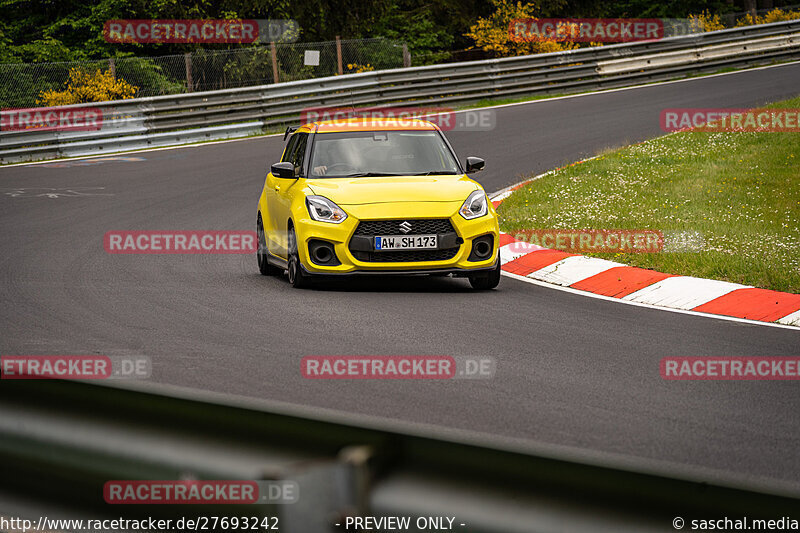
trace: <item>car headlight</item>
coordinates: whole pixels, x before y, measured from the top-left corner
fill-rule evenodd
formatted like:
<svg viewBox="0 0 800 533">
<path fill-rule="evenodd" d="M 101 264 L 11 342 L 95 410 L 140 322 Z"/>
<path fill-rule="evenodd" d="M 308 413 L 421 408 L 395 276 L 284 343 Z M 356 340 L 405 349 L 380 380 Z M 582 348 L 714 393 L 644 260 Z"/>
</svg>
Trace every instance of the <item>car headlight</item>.
<svg viewBox="0 0 800 533">
<path fill-rule="evenodd" d="M 322 196 L 311 195 L 306 198 L 306 202 L 309 213 L 313 220 L 338 224 L 345 220 L 348 215 L 340 207 L 330 200 Z"/>
<path fill-rule="evenodd" d="M 488 200 L 484 191 L 480 189 L 471 193 L 463 204 L 459 210 L 461 216 L 468 220 L 477 218 L 486 215 L 488 212 Z"/>
</svg>

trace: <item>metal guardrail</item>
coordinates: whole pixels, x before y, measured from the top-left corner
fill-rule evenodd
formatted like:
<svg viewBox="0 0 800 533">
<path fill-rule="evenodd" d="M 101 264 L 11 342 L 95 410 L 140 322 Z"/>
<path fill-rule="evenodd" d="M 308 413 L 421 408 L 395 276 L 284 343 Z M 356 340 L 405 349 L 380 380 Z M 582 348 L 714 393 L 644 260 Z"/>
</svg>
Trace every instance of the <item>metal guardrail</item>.
<svg viewBox="0 0 800 533">
<path fill-rule="evenodd" d="M 279 516 L 283 533 L 333 533 L 347 516 L 450 516 L 466 526 L 453 529 L 481 533 L 636 531 L 672 531 L 672 520 L 679 515 L 685 520 L 749 517 L 771 519 L 792 515 L 800 506 L 798 487 L 780 487 L 723 477 L 721 473 L 694 468 L 681 471 L 674 465 L 650 466 L 614 456 L 598 459 L 578 450 L 537 448 L 520 441 L 313 409 L 176 389 L 165 391 L 146 386 L 137 390 L 51 380 L 4 381 L 0 391 L 0 515 L 59 517 L 58 508 L 70 509 L 61 516 L 72 518 L 208 516 Z M 103 485 L 107 480 L 153 480 L 192 479 L 288 480 L 298 482 L 300 499 L 294 504 L 245 506 L 107 505 L 103 499 Z M 8 490 L 26 503 L 27 514 L 3 505 Z"/>
<path fill-rule="evenodd" d="M 800 32 L 776 37 L 754 39 L 728 44 L 721 44 L 682 51 L 666 52 L 633 57 L 629 58 L 598 61 L 597 73 L 602 75 L 631 72 L 665 66 L 672 66 L 696 63 L 701 64 L 711 61 L 735 59 L 744 54 L 748 55 L 761 53 L 778 54 L 784 51 L 791 52 L 800 46 Z"/>
<path fill-rule="evenodd" d="M 71 134 L 28 131 L 0 131 L 0 163 L 91 155 L 255 134 L 282 124 L 294 123 L 304 108 L 330 106 L 390 105 L 401 101 L 406 105 L 457 105 L 489 98 L 543 94 L 562 94 L 665 80 L 696 73 L 711 72 L 724 68 L 751 66 L 800 58 L 800 21 L 788 21 L 664 39 L 659 41 L 621 44 L 536 55 L 378 71 L 254 87 L 97 103 L 107 117 L 101 130 Z"/>
</svg>

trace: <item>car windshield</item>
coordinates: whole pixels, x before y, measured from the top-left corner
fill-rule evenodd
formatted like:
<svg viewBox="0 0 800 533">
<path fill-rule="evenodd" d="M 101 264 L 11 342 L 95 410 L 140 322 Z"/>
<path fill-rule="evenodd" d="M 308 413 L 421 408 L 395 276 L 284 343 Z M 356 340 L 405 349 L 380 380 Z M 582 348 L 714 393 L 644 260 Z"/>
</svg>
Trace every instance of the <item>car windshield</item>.
<svg viewBox="0 0 800 533">
<path fill-rule="evenodd" d="M 321 178 L 411 175 L 460 174 L 460 169 L 455 159 L 439 133 L 435 131 L 372 131 L 370 132 L 345 132 L 317 134 L 314 139 L 310 171 L 310 177 Z"/>
</svg>

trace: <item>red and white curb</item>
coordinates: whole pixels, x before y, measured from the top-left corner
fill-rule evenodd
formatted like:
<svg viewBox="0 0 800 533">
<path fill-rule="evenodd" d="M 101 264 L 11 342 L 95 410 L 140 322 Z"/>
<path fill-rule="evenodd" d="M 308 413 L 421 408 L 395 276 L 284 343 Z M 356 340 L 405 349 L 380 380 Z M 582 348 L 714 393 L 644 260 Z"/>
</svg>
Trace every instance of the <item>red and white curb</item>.
<svg viewBox="0 0 800 533">
<path fill-rule="evenodd" d="M 507 234 L 500 234 L 500 255 L 503 271 L 512 275 L 632 303 L 793 326 L 800 327 L 800 295 L 763 289 L 722 281 L 667 274 L 597 258 L 593 258 L 546 248 L 517 240 Z M 525 182 L 492 196 L 492 202 L 496 206 Z"/>
</svg>

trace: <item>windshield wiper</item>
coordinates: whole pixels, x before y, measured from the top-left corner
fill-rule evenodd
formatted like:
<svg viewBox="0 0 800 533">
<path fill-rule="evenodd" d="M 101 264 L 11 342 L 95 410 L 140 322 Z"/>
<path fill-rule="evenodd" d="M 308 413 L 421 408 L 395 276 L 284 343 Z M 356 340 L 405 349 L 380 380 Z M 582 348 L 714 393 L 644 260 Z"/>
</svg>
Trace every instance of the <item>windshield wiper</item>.
<svg viewBox="0 0 800 533">
<path fill-rule="evenodd" d="M 439 174 L 442 175 L 456 175 L 459 173 L 455 171 L 427 171 L 429 172 L 411 174 L 407 173 L 397 173 L 375 172 L 366 172 L 337 175 L 331 175 L 319 176 L 326 178 L 347 178 L 370 177 L 388 177 L 411 176 L 426 176 Z"/>
<path fill-rule="evenodd" d="M 441 175 L 456 175 L 459 173 L 455 171 L 445 170 L 437 171 L 439 170 L 433 170 L 435 171 L 430 171 L 422 173 L 414 174 L 412 175 L 418 176 Z"/>
<path fill-rule="evenodd" d="M 324 177 L 339 178 L 364 177 L 382 177 L 403 176 L 408 174 L 394 173 L 372 172 L 364 172 L 362 173 L 357 173 L 341 175 L 334 175 L 326 176 Z"/>
</svg>

